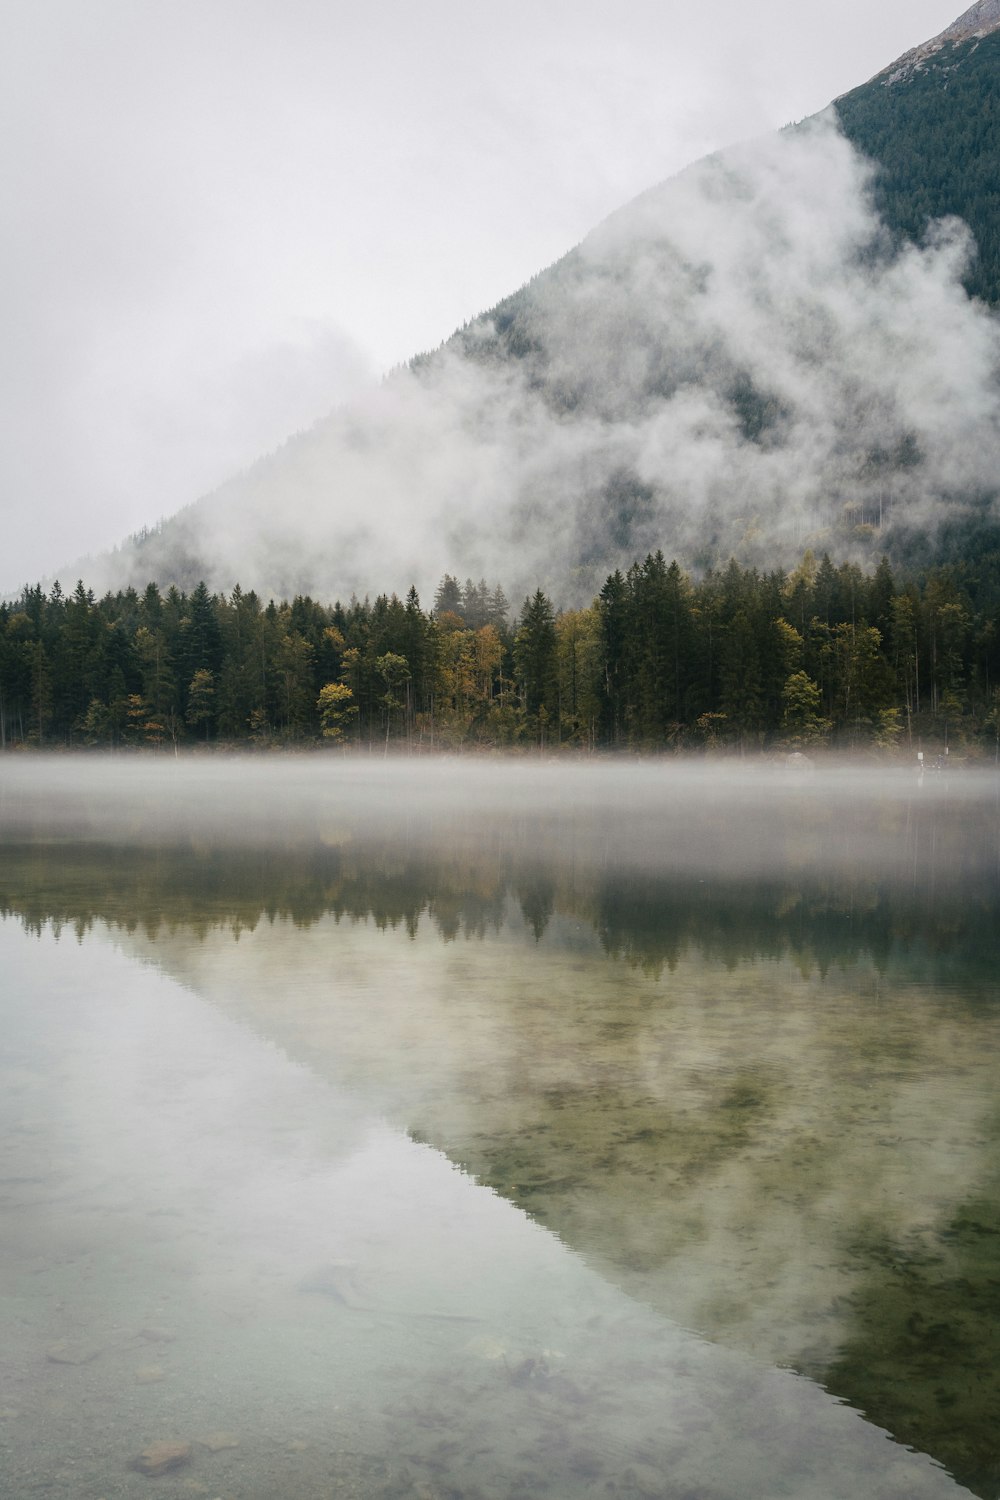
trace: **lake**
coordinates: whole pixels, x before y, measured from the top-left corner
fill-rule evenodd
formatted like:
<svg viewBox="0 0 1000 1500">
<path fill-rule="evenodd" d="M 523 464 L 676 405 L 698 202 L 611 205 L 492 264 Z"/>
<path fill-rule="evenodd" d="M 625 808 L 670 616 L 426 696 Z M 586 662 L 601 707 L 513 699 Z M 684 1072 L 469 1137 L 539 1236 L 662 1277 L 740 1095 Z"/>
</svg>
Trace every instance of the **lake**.
<svg viewBox="0 0 1000 1500">
<path fill-rule="evenodd" d="M 0 1205 L 3 1223 L 0 1466 L 10 1496 L 258 1499 L 353 1497 L 731 1500 L 1000 1496 L 1000 782 L 991 771 L 797 770 L 785 766 L 365 760 L 330 757 L 0 759 Z"/>
</svg>

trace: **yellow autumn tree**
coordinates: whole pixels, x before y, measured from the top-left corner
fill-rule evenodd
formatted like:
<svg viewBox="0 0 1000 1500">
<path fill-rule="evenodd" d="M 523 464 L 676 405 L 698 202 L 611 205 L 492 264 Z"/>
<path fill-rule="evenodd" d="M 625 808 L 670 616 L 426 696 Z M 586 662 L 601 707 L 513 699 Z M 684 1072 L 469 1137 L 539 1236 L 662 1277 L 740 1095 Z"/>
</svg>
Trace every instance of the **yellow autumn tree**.
<svg viewBox="0 0 1000 1500">
<path fill-rule="evenodd" d="M 335 741 L 342 737 L 347 720 L 358 713 L 358 706 L 352 702 L 353 694 L 350 688 L 343 683 L 333 682 L 323 685 L 317 700 L 322 736 Z"/>
</svg>

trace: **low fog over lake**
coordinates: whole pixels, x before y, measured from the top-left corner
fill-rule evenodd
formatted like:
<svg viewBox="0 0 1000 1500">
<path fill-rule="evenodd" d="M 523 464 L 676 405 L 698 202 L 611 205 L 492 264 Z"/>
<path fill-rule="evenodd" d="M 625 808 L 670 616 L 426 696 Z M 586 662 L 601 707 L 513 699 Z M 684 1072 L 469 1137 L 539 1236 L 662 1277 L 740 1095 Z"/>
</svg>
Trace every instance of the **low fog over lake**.
<svg viewBox="0 0 1000 1500">
<path fill-rule="evenodd" d="M 0 1110 L 0 1201 L 6 1233 L 0 1443 L 11 1495 L 268 1497 L 761 1497 L 996 1497 L 1000 1471 L 995 1415 L 1000 1394 L 998 1158 L 1000 783 L 993 771 L 832 768 L 777 764 L 363 759 L 323 754 L 299 757 L 12 757 L 0 765 L 0 963 L 4 967 Z"/>
</svg>

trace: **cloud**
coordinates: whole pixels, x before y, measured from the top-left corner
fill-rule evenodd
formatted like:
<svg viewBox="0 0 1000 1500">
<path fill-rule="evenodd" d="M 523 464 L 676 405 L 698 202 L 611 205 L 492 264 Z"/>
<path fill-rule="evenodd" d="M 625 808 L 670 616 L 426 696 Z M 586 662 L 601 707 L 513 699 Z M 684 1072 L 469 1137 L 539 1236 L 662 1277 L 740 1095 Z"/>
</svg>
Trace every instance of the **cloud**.
<svg viewBox="0 0 1000 1500">
<path fill-rule="evenodd" d="M 556 267 L 439 351 L 342 409 L 173 522 L 134 562 L 122 558 L 99 580 L 167 578 L 185 559 L 213 585 L 333 596 L 379 589 L 430 588 L 444 570 L 499 579 L 516 592 L 543 583 L 565 599 L 587 597 L 608 571 L 657 546 L 688 561 L 709 555 L 787 564 L 806 544 L 851 549 L 851 521 L 878 516 L 898 529 L 929 531 L 972 499 L 992 492 L 1000 453 L 1000 337 L 991 313 L 965 296 L 960 279 L 973 248 L 961 223 L 933 225 L 923 245 L 894 249 L 872 206 L 873 168 L 844 140 L 832 110 L 806 125 L 706 159 L 612 216 Z"/>
</svg>

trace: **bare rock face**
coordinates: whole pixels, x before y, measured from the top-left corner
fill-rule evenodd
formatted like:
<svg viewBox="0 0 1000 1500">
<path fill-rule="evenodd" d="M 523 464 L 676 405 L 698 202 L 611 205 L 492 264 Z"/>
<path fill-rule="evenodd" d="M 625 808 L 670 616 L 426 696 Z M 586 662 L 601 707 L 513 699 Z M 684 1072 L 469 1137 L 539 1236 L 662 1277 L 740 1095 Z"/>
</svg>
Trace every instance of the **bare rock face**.
<svg viewBox="0 0 1000 1500">
<path fill-rule="evenodd" d="M 884 85 L 889 86 L 906 77 L 948 44 L 957 44 L 978 36 L 984 36 L 1000 28 L 1000 0 L 977 0 L 977 2 L 937 36 L 906 53 L 877 75 Z"/>
<path fill-rule="evenodd" d="M 156 1477 L 184 1465 L 191 1460 L 191 1444 L 173 1441 L 156 1441 L 147 1446 L 131 1463 L 132 1468 L 149 1477 Z"/>
<path fill-rule="evenodd" d="M 984 35 L 1000 27 L 1000 0 L 978 0 L 975 4 L 940 34 L 934 41 L 955 40 L 964 40 L 977 34 Z"/>
</svg>

